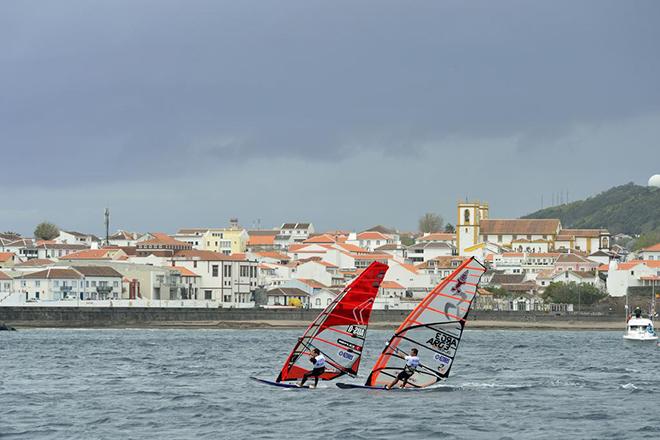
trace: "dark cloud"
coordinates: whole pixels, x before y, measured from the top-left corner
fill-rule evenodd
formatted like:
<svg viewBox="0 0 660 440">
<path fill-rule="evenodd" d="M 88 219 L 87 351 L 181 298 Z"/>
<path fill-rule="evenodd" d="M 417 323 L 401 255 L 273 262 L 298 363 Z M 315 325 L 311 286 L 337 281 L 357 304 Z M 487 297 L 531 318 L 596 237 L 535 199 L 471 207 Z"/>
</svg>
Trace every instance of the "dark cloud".
<svg viewBox="0 0 660 440">
<path fill-rule="evenodd" d="M 0 6 L 0 143 L 2 162 L 22 165 L 2 168 L 0 184 L 9 187 L 30 185 L 36 188 L 71 187 L 83 180 L 96 184 L 157 181 L 165 176 L 208 175 L 259 160 L 289 159 L 314 164 L 349 162 L 364 154 L 425 159 L 430 150 L 441 149 L 444 155 L 455 155 L 454 145 L 469 140 L 489 162 L 500 138 L 516 139 L 517 147 L 508 166 L 514 169 L 533 165 L 534 154 L 571 136 L 576 127 L 614 124 L 660 112 L 660 59 L 658 55 L 660 4 L 655 1 L 556 1 L 543 3 L 523 1 L 329 1 L 117 1 L 111 2 L 65 1 L 55 3 L 3 2 Z M 571 148 L 585 149 L 589 143 L 574 139 Z M 545 169 L 540 177 L 557 178 Z M 490 176 L 475 176 L 485 185 Z"/>
</svg>

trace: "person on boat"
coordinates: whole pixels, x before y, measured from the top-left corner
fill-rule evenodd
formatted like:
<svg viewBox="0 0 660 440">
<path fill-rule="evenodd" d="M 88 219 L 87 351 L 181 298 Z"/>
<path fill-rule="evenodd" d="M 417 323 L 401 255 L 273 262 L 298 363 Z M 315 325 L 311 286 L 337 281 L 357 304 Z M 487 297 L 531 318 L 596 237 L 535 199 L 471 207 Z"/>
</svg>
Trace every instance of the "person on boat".
<svg viewBox="0 0 660 440">
<path fill-rule="evenodd" d="M 314 388 L 318 385 L 318 381 L 320 376 L 324 373 L 325 369 L 325 358 L 317 347 L 312 350 L 312 356 L 310 357 L 310 361 L 313 365 L 313 369 L 303 375 L 302 379 L 299 385 L 300 387 L 304 386 L 304 385 L 308 378 L 313 377 L 314 379 Z"/>
<path fill-rule="evenodd" d="M 403 381 L 402 382 L 401 388 L 405 388 L 409 379 L 415 372 L 420 363 L 420 360 L 418 356 L 418 351 L 415 347 L 410 350 L 410 355 L 405 355 L 405 365 L 401 372 L 397 376 L 390 384 L 386 385 L 385 389 L 390 389 L 396 385 L 399 381 Z"/>
<path fill-rule="evenodd" d="M 642 311 L 640 307 L 638 306 L 636 306 L 633 312 L 636 318 L 640 318 L 642 313 Z"/>
</svg>

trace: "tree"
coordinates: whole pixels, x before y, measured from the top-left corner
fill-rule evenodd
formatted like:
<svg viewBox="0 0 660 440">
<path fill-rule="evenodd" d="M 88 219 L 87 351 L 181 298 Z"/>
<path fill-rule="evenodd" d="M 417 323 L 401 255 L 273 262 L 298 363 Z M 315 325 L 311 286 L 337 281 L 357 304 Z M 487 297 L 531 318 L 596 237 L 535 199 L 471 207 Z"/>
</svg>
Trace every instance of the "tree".
<svg viewBox="0 0 660 440">
<path fill-rule="evenodd" d="M 442 217 L 437 214 L 433 213 L 425 213 L 419 220 L 419 228 L 420 232 L 425 233 L 432 233 L 442 231 L 443 221 Z"/>
<path fill-rule="evenodd" d="M 456 232 L 455 228 L 451 223 L 447 223 L 444 228 L 444 232 L 447 233 L 454 233 Z"/>
<path fill-rule="evenodd" d="M 660 229 L 648 232 L 640 235 L 634 242 L 632 246 L 633 250 L 637 250 L 648 247 L 660 242 Z"/>
<path fill-rule="evenodd" d="M 415 242 L 415 240 L 413 236 L 408 234 L 401 234 L 400 237 L 401 244 L 405 246 L 410 246 L 414 244 Z"/>
<path fill-rule="evenodd" d="M 55 224 L 48 222 L 43 222 L 36 226 L 34 233 L 34 237 L 41 240 L 51 240 L 55 238 L 59 235 L 59 228 Z"/>
<path fill-rule="evenodd" d="M 514 295 L 505 289 L 501 287 L 487 287 L 487 290 L 491 292 L 492 293 L 494 298 L 510 298 L 514 296 Z"/>
<path fill-rule="evenodd" d="M 591 305 L 607 297 L 607 293 L 603 292 L 594 286 L 587 284 L 577 284 L 574 282 L 567 283 L 553 282 L 544 290 L 543 297 L 544 301 L 552 303 L 575 304 Z"/>
</svg>

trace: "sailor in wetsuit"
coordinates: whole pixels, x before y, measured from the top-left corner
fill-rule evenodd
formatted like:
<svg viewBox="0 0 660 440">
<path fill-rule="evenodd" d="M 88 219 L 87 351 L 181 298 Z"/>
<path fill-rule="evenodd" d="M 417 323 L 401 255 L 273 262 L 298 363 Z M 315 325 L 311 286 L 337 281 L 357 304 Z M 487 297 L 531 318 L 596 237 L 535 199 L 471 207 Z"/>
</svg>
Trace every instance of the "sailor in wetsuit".
<svg viewBox="0 0 660 440">
<path fill-rule="evenodd" d="M 393 388 L 401 379 L 402 383 L 401 388 L 405 388 L 409 379 L 415 372 L 420 363 L 420 360 L 418 356 L 418 351 L 415 347 L 410 350 L 410 355 L 405 356 L 406 363 L 403 369 L 391 383 L 384 388 L 389 389 Z"/>
<path fill-rule="evenodd" d="M 313 369 L 303 375 L 302 380 L 299 385 L 301 387 L 303 386 L 309 377 L 314 377 L 314 388 L 317 386 L 319 378 L 325 371 L 325 357 L 321 354 L 319 349 L 315 348 L 312 351 L 312 357 L 310 357 L 310 361 L 313 365 Z"/>
</svg>

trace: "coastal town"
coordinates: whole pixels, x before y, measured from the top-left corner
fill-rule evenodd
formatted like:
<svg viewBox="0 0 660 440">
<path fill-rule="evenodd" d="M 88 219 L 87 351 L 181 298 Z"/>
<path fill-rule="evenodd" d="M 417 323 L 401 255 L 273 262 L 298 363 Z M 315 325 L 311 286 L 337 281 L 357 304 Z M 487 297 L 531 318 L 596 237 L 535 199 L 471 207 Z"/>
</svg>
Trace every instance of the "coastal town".
<svg viewBox="0 0 660 440">
<path fill-rule="evenodd" d="M 332 302 L 347 284 L 375 260 L 389 266 L 373 308 L 385 310 L 414 308 L 427 293 L 466 259 L 473 256 L 484 262 L 488 269 L 482 280 L 475 307 L 479 310 L 530 312 L 573 312 L 589 304 L 586 293 L 584 304 L 557 300 L 547 295 L 549 290 L 564 287 L 599 293 L 598 298 L 620 298 L 628 295 L 660 291 L 660 243 L 633 252 L 618 244 L 628 237 L 623 234 L 612 236 L 607 229 L 565 229 L 558 219 L 490 219 L 488 204 L 477 201 L 459 201 L 457 205 L 455 223 L 442 225 L 439 231 L 405 232 L 379 225 L 360 231 L 335 230 L 317 231 L 311 222 L 287 222 L 270 229 L 248 229 L 234 217 L 224 226 L 181 228 L 171 233 L 118 231 L 105 237 L 62 229 L 49 239 L 29 238 L 10 233 L 0 233 L 0 306 L 139 307 L 286 308 L 322 309 Z"/>
</svg>

